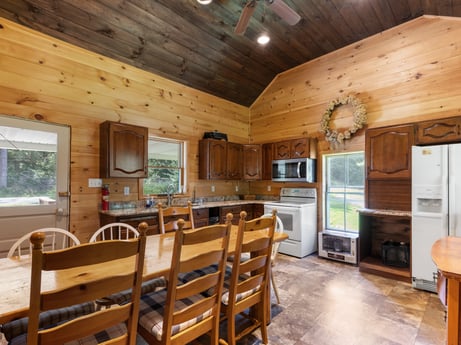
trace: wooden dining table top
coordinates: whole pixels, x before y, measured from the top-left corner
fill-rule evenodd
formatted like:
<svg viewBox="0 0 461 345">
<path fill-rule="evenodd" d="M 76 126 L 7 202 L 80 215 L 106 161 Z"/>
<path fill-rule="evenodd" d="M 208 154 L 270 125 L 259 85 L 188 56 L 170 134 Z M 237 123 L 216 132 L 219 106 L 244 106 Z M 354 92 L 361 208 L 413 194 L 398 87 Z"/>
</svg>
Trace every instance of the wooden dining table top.
<svg viewBox="0 0 461 345">
<path fill-rule="evenodd" d="M 31 262 L 29 255 L 19 258 L 0 258 L 0 324 L 22 317 L 27 315 L 29 305 Z M 167 275 L 169 271 L 171 263 L 174 239 L 174 233 L 167 233 L 167 234 L 147 236 L 145 260 L 143 279 L 145 281 L 153 278 Z M 63 288 L 68 285 L 73 284 L 79 281 L 79 277 L 93 275 L 95 278 L 118 274 L 118 269 L 123 270 L 129 265 L 132 264 L 132 260 L 121 259 L 119 265 L 111 265 L 117 267 L 117 269 L 107 270 L 107 265 L 98 265 L 86 266 L 55 272 L 43 272 L 42 285 L 43 290 L 54 290 Z M 236 240 L 237 226 L 233 226 L 231 232 L 230 240 L 227 254 L 231 255 L 235 252 L 236 246 Z M 274 242 L 281 242 L 288 238 L 287 233 L 274 233 Z M 244 242 L 258 236 L 258 231 L 244 233 Z M 192 251 L 189 255 L 193 255 Z"/>
</svg>

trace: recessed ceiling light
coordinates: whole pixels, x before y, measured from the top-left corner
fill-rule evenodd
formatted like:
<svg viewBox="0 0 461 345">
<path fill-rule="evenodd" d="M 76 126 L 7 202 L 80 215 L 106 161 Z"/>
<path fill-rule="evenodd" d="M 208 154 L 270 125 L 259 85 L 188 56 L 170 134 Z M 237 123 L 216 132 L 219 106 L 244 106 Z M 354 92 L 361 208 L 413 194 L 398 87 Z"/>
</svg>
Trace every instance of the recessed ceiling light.
<svg viewBox="0 0 461 345">
<path fill-rule="evenodd" d="M 262 45 L 263 45 L 267 44 L 270 40 L 270 37 L 266 34 L 262 34 L 257 38 L 257 42 Z"/>
<path fill-rule="evenodd" d="M 211 0 L 197 0 L 198 3 L 203 5 L 207 5 L 211 3 L 213 1 Z"/>
</svg>

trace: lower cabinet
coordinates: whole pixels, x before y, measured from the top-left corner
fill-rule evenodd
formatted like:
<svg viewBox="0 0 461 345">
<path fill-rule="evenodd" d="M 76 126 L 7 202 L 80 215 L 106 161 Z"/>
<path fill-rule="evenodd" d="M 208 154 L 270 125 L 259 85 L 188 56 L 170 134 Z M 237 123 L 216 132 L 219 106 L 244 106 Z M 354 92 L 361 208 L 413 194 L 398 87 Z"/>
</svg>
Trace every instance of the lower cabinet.
<svg viewBox="0 0 461 345">
<path fill-rule="evenodd" d="M 100 226 L 115 222 L 120 222 L 128 224 L 136 228 L 136 230 L 141 222 L 145 222 L 148 224 L 147 235 L 159 234 L 158 217 L 156 213 L 151 214 L 136 215 L 130 216 L 125 215 L 115 216 L 103 214 L 100 214 Z"/>
<path fill-rule="evenodd" d="M 194 227 L 198 228 L 199 227 L 208 226 L 209 224 L 209 209 L 207 208 L 201 208 L 199 209 L 194 209 L 193 211 L 194 223 Z"/>
<path fill-rule="evenodd" d="M 411 283 L 411 258 L 410 254 L 411 242 L 411 212 L 386 210 L 373 210 L 368 209 L 359 211 L 359 267 L 360 271 L 374 274 L 406 282 Z"/>
</svg>

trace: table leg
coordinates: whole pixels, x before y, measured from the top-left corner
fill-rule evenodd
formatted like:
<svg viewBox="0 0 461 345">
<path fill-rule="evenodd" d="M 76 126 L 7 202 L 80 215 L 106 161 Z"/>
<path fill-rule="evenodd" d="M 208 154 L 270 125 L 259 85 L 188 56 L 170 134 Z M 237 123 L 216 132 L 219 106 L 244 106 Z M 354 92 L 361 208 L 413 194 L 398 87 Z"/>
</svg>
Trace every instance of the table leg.
<svg viewBox="0 0 461 345">
<path fill-rule="evenodd" d="M 455 279 L 448 279 L 447 304 L 447 328 L 448 332 L 447 339 L 447 345 L 461 345 L 460 330 L 460 315 L 461 301 L 460 297 L 461 291 L 460 286 L 461 282 Z"/>
</svg>

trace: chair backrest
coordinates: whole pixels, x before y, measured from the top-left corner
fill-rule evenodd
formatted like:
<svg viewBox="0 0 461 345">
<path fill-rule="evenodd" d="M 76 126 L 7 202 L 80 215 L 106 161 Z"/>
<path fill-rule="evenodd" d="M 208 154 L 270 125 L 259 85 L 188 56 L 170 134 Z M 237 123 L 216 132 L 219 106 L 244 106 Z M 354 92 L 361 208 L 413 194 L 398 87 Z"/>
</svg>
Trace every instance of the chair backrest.
<svg viewBox="0 0 461 345">
<path fill-rule="evenodd" d="M 33 245 L 29 319 L 27 341 L 28 345 L 44 344 L 49 345 L 60 344 L 90 336 L 114 326 L 126 324 L 127 333 L 118 337 L 119 341 L 110 344 L 136 344 L 136 334 L 145 250 L 147 223 L 141 223 L 139 239 L 125 240 L 102 241 L 84 244 L 57 251 L 44 252 L 42 246 L 44 239 L 44 233 L 34 232 L 30 239 Z M 41 312 L 75 305 L 96 299 L 128 288 L 132 289 L 132 297 L 131 301 L 123 305 L 95 312 L 61 324 L 57 327 L 39 330 L 39 316 Z M 63 275 L 67 277 L 61 287 L 52 291 L 41 291 L 42 273 L 45 271 L 52 271 L 58 277 Z M 76 269 L 75 277 L 69 273 L 69 269 Z"/>
<path fill-rule="evenodd" d="M 33 232 L 40 232 L 45 234 L 45 238 L 43 246 L 45 250 L 55 250 L 62 249 L 80 244 L 79 239 L 75 235 L 68 231 L 64 229 L 58 228 L 42 228 L 28 233 L 24 235 L 15 242 L 11 247 L 7 255 L 8 259 L 14 256 L 19 257 L 32 253 L 32 245 L 30 241 L 29 242 L 30 237 Z"/>
<path fill-rule="evenodd" d="M 175 234 L 175 239 L 172 259 L 168 282 L 167 300 L 164 313 L 163 336 L 171 335 L 173 325 L 177 325 L 189 320 L 199 320 L 194 327 L 189 327 L 171 337 L 172 343 L 179 344 L 186 343 L 211 330 L 215 340 L 211 344 L 217 344 L 219 335 L 220 308 L 226 263 L 228 245 L 230 237 L 232 214 L 226 215 L 226 224 L 217 224 L 194 229 L 182 230 L 183 220 L 178 220 L 178 229 Z M 203 275 L 198 275 L 186 283 L 182 283 L 178 276 L 187 273 L 203 269 L 207 272 Z M 180 311 L 175 311 L 175 305 L 181 300 L 190 300 L 190 305 Z M 206 271 L 210 266 L 215 266 L 217 270 Z M 200 295 L 200 299 L 193 298 Z M 203 297 L 205 293 L 207 297 Z"/>
<path fill-rule="evenodd" d="M 140 235 L 137 229 L 130 225 L 125 223 L 116 222 L 114 223 L 110 223 L 103 226 L 96 231 L 89 240 L 90 244 L 92 242 L 108 240 L 124 240 L 136 238 Z"/>
<path fill-rule="evenodd" d="M 261 217 L 246 221 L 245 219 L 247 215 L 245 211 L 240 212 L 240 216 L 235 255 L 229 287 L 227 306 L 228 316 L 235 315 L 252 306 L 258 303 L 264 303 L 269 299 L 266 298 L 268 282 L 270 277 L 270 271 L 273 237 L 276 225 L 276 210 L 274 209 L 271 217 Z M 257 231 L 257 236 L 252 236 L 244 239 L 245 235 L 248 231 Z M 245 260 L 236 260 L 243 255 L 245 256 Z M 246 280 L 241 278 L 246 275 Z M 268 306 L 264 306 L 264 310 Z"/>
<path fill-rule="evenodd" d="M 284 226 L 282 220 L 281 221 L 280 217 L 276 216 L 276 223 L 275 232 L 279 233 L 283 233 L 284 231 Z M 272 261 L 274 261 L 278 252 L 280 245 L 281 242 L 274 242 L 272 248 L 272 253 L 271 257 Z M 268 217 L 268 218 L 272 217 L 272 213 L 267 213 L 261 216 L 264 217 Z"/>
<path fill-rule="evenodd" d="M 187 206 L 173 206 L 164 208 L 161 202 L 157 204 L 158 209 L 159 225 L 160 233 L 164 234 L 164 233 L 177 230 L 179 225 L 177 223 L 179 219 L 184 219 L 184 225 L 183 229 L 194 229 L 194 222 L 193 215 L 192 204 L 189 200 Z"/>
</svg>

